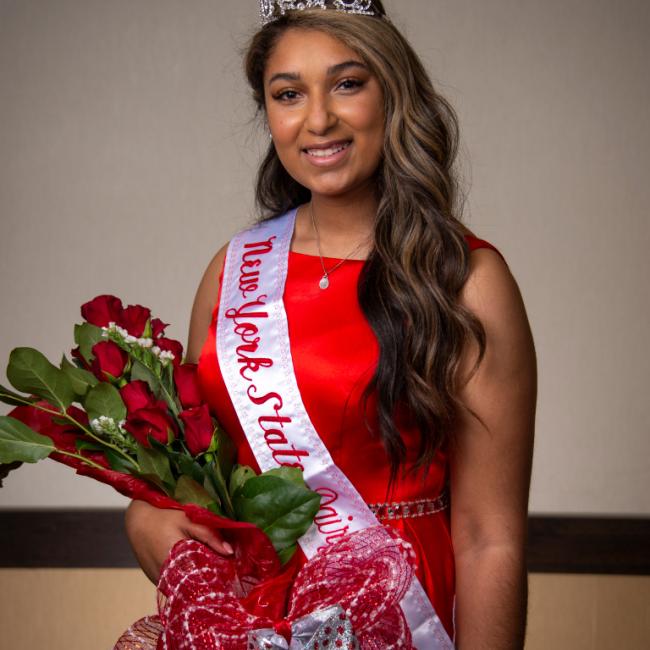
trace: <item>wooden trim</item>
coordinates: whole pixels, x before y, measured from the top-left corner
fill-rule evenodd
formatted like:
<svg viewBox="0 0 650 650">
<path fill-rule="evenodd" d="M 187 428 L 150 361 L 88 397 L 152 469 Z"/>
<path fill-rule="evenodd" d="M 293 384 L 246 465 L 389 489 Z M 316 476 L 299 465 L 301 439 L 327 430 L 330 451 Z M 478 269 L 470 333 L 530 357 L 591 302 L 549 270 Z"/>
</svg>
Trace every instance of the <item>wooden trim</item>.
<svg viewBox="0 0 650 650">
<path fill-rule="evenodd" d="M 528 564 L 530 571 L 544 573 L 570 573 L 650 575 L 650 518 L 575 516 L 532 516 L 529 520 L 529 537 Z"/>
<path fill-rule="evenodd" d="M 109 568 L 127 568 L 138 567 L 124 532 L 124 511 L 117 509 L 81 509 L 65 510 L 48 509 L 44 510 L 0 510 L 0 568 L 77 568 L 86 567 Z M 530 516 L 528 565 L 530 572 L 650 575 L 650 518 L 558 516 Z"/>
<path fill-rule="evenodd" d="M 0 511 L 0 567 L 29 568 L 125 568 L 138 566 L 127 539 L 124 527 L 124 509 L 72 509 L 68 510 L 50 509 L 38 510 L 10 510 Z"/>
</svg>

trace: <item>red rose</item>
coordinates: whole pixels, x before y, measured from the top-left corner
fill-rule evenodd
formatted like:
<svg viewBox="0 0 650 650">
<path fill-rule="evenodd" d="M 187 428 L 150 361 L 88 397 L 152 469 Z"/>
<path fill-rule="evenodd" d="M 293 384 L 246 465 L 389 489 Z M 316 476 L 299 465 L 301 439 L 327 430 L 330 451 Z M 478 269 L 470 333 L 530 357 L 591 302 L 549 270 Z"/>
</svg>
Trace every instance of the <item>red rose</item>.
<svg viewBox="0 0 650 650">
<path fill-rule="evenodd" d="M 105 327 L 111 322 L 118 323 L 123 310 L 123 306 L 120 299 L 111 295 L 100 295 L 81 306 L 81 313 L 83 318 L 88 322 L 99 327 Z"/>
<path fill-rule="evenodd" d="M 214 431 L 214 427 L 207 404 L 201 404 L 203 405 L 182 411 L 179 416 L 185 426 L 185 431 L 184 435 L 187 446 L 190 452 L 195 456 L 207 450 L 211 443 Z"/>
<path fill-rule="evenodd" d="M 159 408 L 142 408 L 128 414 L 124 427 L 143 447 L 151 447 L 147 436 L 150 436 L 162 444 L 168 444 L 170 437 L 175 437 L 177 432 L 177 426 L 167 412 Z"/>
<path fill-rule="evenodd" d="M 145 331 L 146 324 L 150 317 L 151 313 L 149 309 L 140 305 L 130 305 L 125 309 L 123 310 L 118 324 L 125 329 L 126 329 L 129 334 L 136 337 L 141 337 Z"/>
<path fill-rule="evenodd" d="M 171 352 L 174 356 L 173 363 L 175 366 L 180 365 L 182 358 L 183 353 L 183 349 L 182 344 L 178 341 L 162 337 L 156 340 L 155 343 L 160 349 L 162 351 L 167 351 Z"/>
<path fill-rule="evenodd" d="M 157 318 L 151 319 L 152 337 L 157 338 L 163 335 L 165 329 L 169 324 L 165 323 L 161 320 Z"/>
<path fill-rule="evenodd" d="M 175 366 L 174 371 L 174 380 L 177 390 L 179 399 L 181 404 L 184 409 L 195 407 L 200 405 L 203 401 L 200 392 L 197 373 L 197 364 L 190 363 L 186 363 Z"/>
<path fill-rule="evenodd" d="M 112 380 L 120 377 L 123 373 L 127 363 L 128 357 L 127 353 L 112 341 L 102 341 L 95 344 L 92 348 L 92 353 L 95 357 L 91 365 L 92 371 L 99 380 Z"/>
<path fill-rule="evenodd" d="M 141 380 L 134 380 L 122 387 L 119 391 L 123 401 L 129 413 L 136 411 L 143 408 L 148 408 L 155 407 L 157 402 L 147 383 Z"/>
</svg>

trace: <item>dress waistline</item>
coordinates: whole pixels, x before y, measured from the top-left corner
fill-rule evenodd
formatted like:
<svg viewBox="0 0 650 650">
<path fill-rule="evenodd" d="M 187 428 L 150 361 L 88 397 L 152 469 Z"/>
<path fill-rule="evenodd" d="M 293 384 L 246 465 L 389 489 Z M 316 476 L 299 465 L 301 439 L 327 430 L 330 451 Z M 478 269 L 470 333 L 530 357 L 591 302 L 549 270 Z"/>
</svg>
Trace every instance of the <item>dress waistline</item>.
<svg viewBox="0 0 650 650">
<path fill-rule="evenodd" d="M 380 520 L 418 517 L 430 515 L 444 510 L 448 508 L 450 504 L 449 490 L 446 487 L 441 494 L 434 498 L 423 498 L 414 500 L 395 502 L 373 503 L 369 503 L 368 506 L 375 516 Z"/>
</svg>

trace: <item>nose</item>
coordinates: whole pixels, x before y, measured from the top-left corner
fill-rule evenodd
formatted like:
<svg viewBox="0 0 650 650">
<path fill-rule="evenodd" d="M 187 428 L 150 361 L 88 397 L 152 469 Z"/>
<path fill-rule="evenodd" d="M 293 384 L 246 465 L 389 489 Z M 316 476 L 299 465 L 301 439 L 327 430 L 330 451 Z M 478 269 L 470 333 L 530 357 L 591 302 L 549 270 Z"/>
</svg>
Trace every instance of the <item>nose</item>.
<svg viewBox="0 0 650 650">
<path fill-rule="evenodd" d="M 315 94 L 310 97 L 307 107 L 307 113 L 305 121 L 306 128 L 313 134 L 318 135 L 322 135 L 328 132 L 332 127 L 336 125 L 338 118 L 329 101 L 328 97 L 319 94 Z"/>
</svg>

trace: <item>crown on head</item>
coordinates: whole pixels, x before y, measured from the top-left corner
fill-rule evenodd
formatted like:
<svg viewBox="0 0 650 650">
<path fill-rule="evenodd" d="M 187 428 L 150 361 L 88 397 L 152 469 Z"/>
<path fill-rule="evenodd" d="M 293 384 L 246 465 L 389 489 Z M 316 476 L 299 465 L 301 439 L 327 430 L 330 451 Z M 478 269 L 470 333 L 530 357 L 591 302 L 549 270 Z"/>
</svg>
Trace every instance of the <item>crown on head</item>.
<svg viewBox="0 0 650 650">
<path fill-rule="evenodd" d="M 334 0 L 328 4 L 327 0 L 260 0 L 260 16 L 263 26 L 291 10 L 303 10 L 315 8 L 319 8 L 324 10 L 328 8 L 347 13 L 375 16 L 376 12 L 372 8 L 372 0 Z"/>
</svg>

